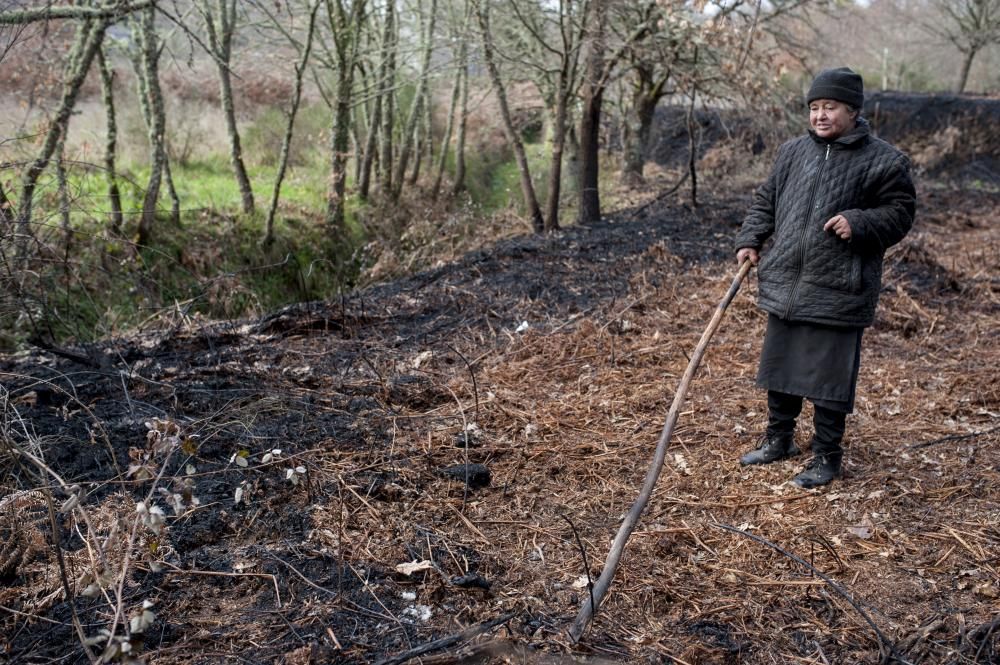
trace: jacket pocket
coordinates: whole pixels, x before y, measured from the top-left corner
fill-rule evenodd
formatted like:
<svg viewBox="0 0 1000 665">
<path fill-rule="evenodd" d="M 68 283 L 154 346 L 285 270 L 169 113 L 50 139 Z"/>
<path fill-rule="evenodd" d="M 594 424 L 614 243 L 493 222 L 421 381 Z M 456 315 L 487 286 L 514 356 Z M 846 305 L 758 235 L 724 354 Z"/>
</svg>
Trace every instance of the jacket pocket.
<svg viewBox="0 0 1000 665">
<path fill-rule="evenodd" d="M 861 256 L 857 254 L 853 254 L 852 256 L 850 278 L 850 288 L 852 293 L 858 293 L 861 291 L 862 283 L 862 263 Z"/>
<path fill-rule="evenodd" d="M 802 273 L 803 281 L 828 289 L 853 294 L 857 292 L 861 283 L 861 267 L 860 256 L 852 251 L 843 241 L 824 238 L 807 253 Z"/>
</svg>

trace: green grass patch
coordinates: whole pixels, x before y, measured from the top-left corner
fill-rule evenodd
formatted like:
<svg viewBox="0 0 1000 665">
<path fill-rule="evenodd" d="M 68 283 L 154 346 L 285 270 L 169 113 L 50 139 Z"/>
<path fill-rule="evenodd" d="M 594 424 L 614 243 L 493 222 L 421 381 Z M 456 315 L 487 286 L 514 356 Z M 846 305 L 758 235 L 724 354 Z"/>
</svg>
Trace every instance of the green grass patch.
<svg viewBox="0 0 1000 665">
<path fill-rule="evenodd" d="M 262 246 L 266 209 L 270 202 L 276 165 L 257 165 L 250 168 L 258 211 L 252 215 L 241 214 L 239 191 L 227 159 L 221 158 L 173 165 L 173 178 L 182 206 L 180 227 L 169 222 L 170 199 L 164 182 L 151 244 L 142 248 L 133 245 L 148 168 L 132 168 L 119 182 L 126 221 L 119 236 L 111 231 L 106 177 L 98 171 L 78 169 L 71 172 L 71 232 L 67 235 L 61 227 L 55 182 L 45 182 L 36 199 L 36 231 L 41 247 L 14 306 L 31 312 L 31 316 L 7 317 L 0 327 L 0 347 L 12 348 L 25 338 L 40 337 L 58 342 L 69 340 L 83 342 L 118 333 L 158 318 L 199 313 L 211 318 L 235 318 L 257 315 L 288 303 L 332 297 L 356 282 L 359 269 L 356 250 L 366 241 L 354 210 L 361 205 L 354 197 L 347 198 L 347 229 L 334 235 L 324 221 L 326 175 L 316 168 L 298 167 L 287 172 L 275 225 L 275 241 L 268 247 Z"/>
<path fill-rule="evenodd" d="M 471 200 L 487 214 L 512 207 L 520 215 L 526 214 L 520 180 L 520 172 L 513 154 L 508 150 L 489 152 L 472 149 L 466 156 L 467 177 L 466 184 Z M 524 146 L 534 188 L 540 206 L 544 207 L 548 191 L 548 177 L 550 165 L 550 146 L 546 143 L 531 143 Z M 561 192 L 566 195 L 572 185 L 564 164 Z"/>
<path fill-rule="evenodd" d="M 280 144 L 264 149 L 263 137 L 283 127 L 281 114 L 265 115 L 255 122 L 244 143 L 255 145 L 254 154 L 274 157 L 247 161 L 257 209 L 251 216 L 241 213 L 241 196 L 227 155 L 193 156 L 171 164 L 173 180 L 181 206 L 180 225 L 170 222 L 171 199 L 163 181 L 150 245 L 138 248 L 134 243 L 150 167 L 120 160 L 118 181 L 125 221 L 118 233 L 112 229 L 106 174 L 96 168 L 73 166 L 69 172 L 71 222 L 68 236 L 63 228 L 56 182 L 50 176 L 40 183 L 35 204 L 41 250 L 12 312 L 30 308 L 31 317 L 6 317 L 0 328 L 0 346 L 9 348 L 34 335 L 57 342 L 93 340 L 161 320 L 172 323 L 179 314 L 229 319 L 258 315 L 289 303 L 333 297 L 357 283 L 365 261 L 363 248 L 383 232 L 379 221 L 408 207 L 364 202 L 350 191 L 345 201 L 346 228 L 335 237 L 325 223 L 328 164 L 322 157 L 327 151 L 314 142 L 323 134 L 329 113 L 321 106 L 304 109 L 296 132 L 314 141 L 292 161 L 283 184 L 272 245 L 262 246 L 265 217 L 272 193 Z M 512 209 L 524 215 L 518 169 L 511 153 L 504 146 L 468 145 L 466 188 L 478 214 Z M 549 144 L 533 143 L 525 145 L 539 202 L 545 205 Z M 568 173 L 564 192 L 570 192 Z"/>
</svg>

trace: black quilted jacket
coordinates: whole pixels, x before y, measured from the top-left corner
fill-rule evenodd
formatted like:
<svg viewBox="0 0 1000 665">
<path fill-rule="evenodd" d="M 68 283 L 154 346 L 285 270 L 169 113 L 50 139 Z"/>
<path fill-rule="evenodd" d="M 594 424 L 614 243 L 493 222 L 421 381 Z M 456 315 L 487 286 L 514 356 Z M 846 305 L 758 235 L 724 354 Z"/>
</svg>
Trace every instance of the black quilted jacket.
<svg viewBox="0 0 1000 665">
<path fill-rule="evenodd" d="M 758 267 L 760 308 L 787 320 L 833 325 L 866 327 L 872 324 L 880 290 L 884 252 L 905 236 L 911 228 L 915 209 L 915 191 L 909 175 L 909 160 L 899 150 L 871 135 L 868 123 L 859 117 L 857 127 L 830 143 L 811 133 L 782 144 L 769 180 L 755 192 L 753 203 L 736 240 L 737 248 L 751 247 L 759 250 L 773 234 L 773 244 L 763 253 Z M 823 229 L 824 223 L 839 213 L 847 217 L 853 234 L 848 242 Z"/>
</svg>

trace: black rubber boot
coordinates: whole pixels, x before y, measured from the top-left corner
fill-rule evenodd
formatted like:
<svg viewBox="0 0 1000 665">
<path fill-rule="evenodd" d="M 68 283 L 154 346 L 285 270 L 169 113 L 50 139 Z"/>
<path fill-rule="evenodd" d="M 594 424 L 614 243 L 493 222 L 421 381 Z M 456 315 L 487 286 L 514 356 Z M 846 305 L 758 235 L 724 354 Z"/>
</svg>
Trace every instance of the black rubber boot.
<svg viewBox="0 0 1000 665">
<path fill-rule="evenodd" d="M 794 434 L 790 432 L 781 432 L 777 433 L 765 433 L 756 449 L 744 455 L 740 459 L 741 465 L 749 465 L 766 464 L 781 460 L 796 455 L 800 452 L 794 442 Z"/>
<path fill-rule="evenodd" d="M 814 455 L 803 471 L 793 478 L 792 483 L 804 489 L 808 489 L 825 485 L 836 479 L 841 477 L 842 452 L 829 452 Z"/>
</svg>

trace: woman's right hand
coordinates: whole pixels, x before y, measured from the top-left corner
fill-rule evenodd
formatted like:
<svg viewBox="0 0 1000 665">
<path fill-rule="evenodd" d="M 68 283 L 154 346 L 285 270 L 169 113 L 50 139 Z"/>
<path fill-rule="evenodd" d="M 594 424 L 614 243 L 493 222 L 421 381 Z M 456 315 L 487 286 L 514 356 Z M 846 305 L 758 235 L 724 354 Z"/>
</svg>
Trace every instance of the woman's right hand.
<svg viewBox="0 0 1000 665">
<path fill-rule="evenodd" d="M 759 255 L 757 249 L 746 247 L 738 250 L 737 255 L 737 259 L 738 265 L 742 265 L 745 261 L 749 260 L 754 266 L 757 266 L 759 259 Z"/>
</svg>

